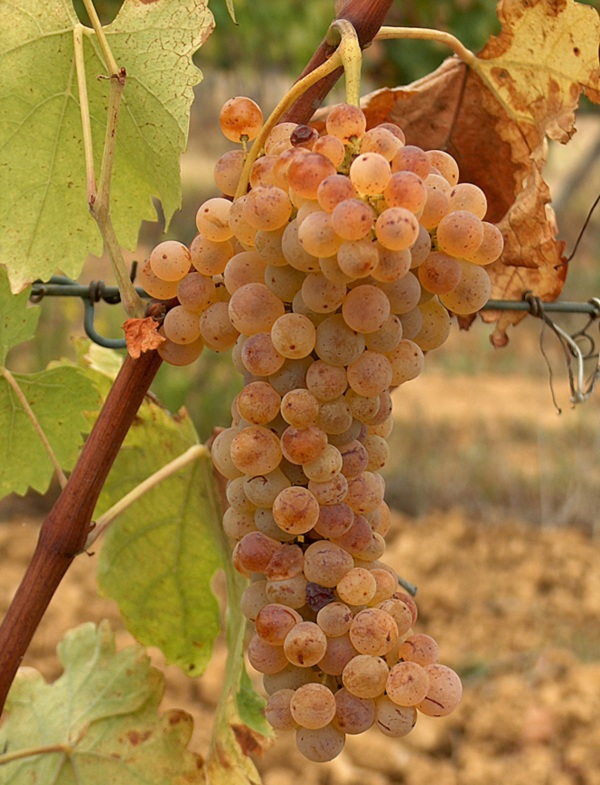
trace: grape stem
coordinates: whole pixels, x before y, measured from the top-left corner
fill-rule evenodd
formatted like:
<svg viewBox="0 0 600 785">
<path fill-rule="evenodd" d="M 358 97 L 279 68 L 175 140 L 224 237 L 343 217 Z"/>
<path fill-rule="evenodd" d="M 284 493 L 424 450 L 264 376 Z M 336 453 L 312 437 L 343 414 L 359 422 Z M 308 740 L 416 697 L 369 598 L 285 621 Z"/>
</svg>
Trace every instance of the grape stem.
<svg viewBox="0 0 600 785">
<path fill-rule="evenodd" d="M 289 92 L 283 97 L 267 120 L 254 142 L 246 159 L 234 199 L 238 199 L 247 193 L 250 171 L 271 131 L 284 113 L 305 91 L 324 77 L 342 65 L 341 53 L 338 48 L 330 59 L 293 85 Z"/>
<path fill-rule="evenodd" d="M 93 144 L 83 48 L 83 35 L 91 34 L 90 29 L 80 25 L 76 25 L 73 32 L 74 38 L 74 50 L 85 157 L 88 206 L 102 236 L 106 252 L 109 256 L 126 313 L 131 317 L 142 317 L 145 312 L 145 307 L 132 282 L 110 217 L 110 189 L 115 155 L 118 123 L 121 100 L 126 80 L 126 68 L 119 68 L 109 46 L 101 24 L 91 0 L 83 0 L 108 69 L 110 85 L 107 121 L 99 181 L 97 185 L 94 164 Z"/>
<path fill-rule="evenodd" d="M 362 57 L 360 46 L 355 28 L 348 20 L 338 19 L 333 22 L 329 29 L 328 36 L 339 39 L 339 44 L 329 59 L 295 83 L 274 109 L 255 140 L 245 162 L 236 193 L 234 198 L 237 199 L 247 194 L 250 173 L 252 166 L 258 157 L 270 133 L 286 111 L 311 87 L 323 78 L 342 66 L 345 72 L 348 103 L 359 104 L 360 86 L 360 76 Z"/>
<path fill-rule="evenodd" d="M 362 49 L 368 47 L 384 21 L 386 16 L 393 4 L 393 0 L 347 0 L 342 4 L 338 4 L 338 18 L 348 19 L 357 31 L 359 43 Z M 308 89 L 283 116 L 281 122 L 289 121 L 307 123 L 328 94 L 343 72 L 343 68 L 339 68 Z M 331 56 L 334 49 L 324 38 L 300 76 L 301 78 L 316 68 Z"/>
<path fill-rule="evenodd" d="M 89 533 L 83 549 L 88 550 L 93 544 L 115 520 L 142 496 L 161 482 L 200 458 L 209 456 L 208 449 L 203 445 L 194 445 L 181 455 L 162 467 L 134 488 L 97 519 L 94 527 Z"/>
<path fill-rule="evenodd" d="M 471 66 L 476 62 L 477 58 L 474 53 L 468 49 L 454 36 L 446 32 L 427 28 L 394 27 L 386 26 L 382 26 L 373 40 L 407 39 L 428 40 L 444 44 L 451 48 L 462 61 Z"/>
<path fill-rule="evenodd" d="M 362 64 L 362 52 L 356 31 L 353 25 L 347 19 L 337 19 L 331 24 L 326 39 L 332 46 L 338 41 L 338 48 L 344 69 L 346 96 L 346 103 L 359 106 L 360 101 L 360 88 Z"/>
<path fill-rule="evenodd" d="M 61 488 L 64 489 L 67 483 L 67 479 L 63 471 L 51 445 L 28 401 L 15 378 L 7 368 L 0 366 L 0 375 L 4 377 L 14 392 L 17 397 L 39 438 L 52 464 Z"/>
</svg>

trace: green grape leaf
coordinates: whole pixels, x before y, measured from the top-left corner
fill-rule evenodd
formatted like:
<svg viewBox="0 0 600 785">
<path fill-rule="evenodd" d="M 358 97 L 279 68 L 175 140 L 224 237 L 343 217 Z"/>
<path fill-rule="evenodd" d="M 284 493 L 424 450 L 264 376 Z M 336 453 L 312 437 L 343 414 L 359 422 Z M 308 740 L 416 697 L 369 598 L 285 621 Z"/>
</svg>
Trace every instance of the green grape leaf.
<svg viewBox="0 0 600 785">
<path fill-rule="evenodd" d="M 123 356 L 116 351 L 85 340 L 82 353 L 83 355 L 82 360 L 90 369 L 103 377 L 112 381 L 116 378 L 123 364 Z"/>
<path fill-rule="evenodd" d="M 75 60 L 74 30 L 81 31 L 96 175 L 100 172 L 110 86 L 108 79 L 98 79 L 107 72 L 95 34 L 80 24 L 68 0 L 22 0 L 18 3 L 0 3 L 0 99 L 4 117 L 0 129 L 0 169 L 4 185 L 0 191 L 0 262 L 7 265 L 13 291 L 19 291 L 36 278 L 47 279 L 57 268 L 76 279 L 88 253 L 100 254 L 103 245 L 94 220 L 89 214 L 79 93 Z M 205 0 L 126 0 L 114 21 L 104 31 L 118 66 L 126 68 L 127 78 L 121 103 L 111 193 L 111 217 L 121 245 L 134 249 L 141 220 L 157 220 L 152 197 L 161 199 L 167 223 L 181 202 L 180 157 L 186 144 L 194 85 L 201 80 L 201 72 L 193 65 L 191 57 L 213 30 L 213 18 Z"/>
<path fill-rule="evenodd" d="M 94 384 L 103 403 L 110 391 L 112 385 L 123 365 L 124 357 L 122 352 L 101 346 L 83 337 L 76 337 L 72 342 L 76 357 L 75 363 Z M 89 423 L 93 425 L 100 411 L 85 413 Z"/>
<path fill-rule="evenodd" d="M 237 710 L 241 721 L 251 729 L 265 736 L 272 736 L 272 730 L 264 715 L 264 709 L 266 705 L 265 699 L 256 692 L 253 687 L 247 672 L 244 667 L 241 674 L 239 690 L 236 699 Z"/>
<path fill-rule="evenodd" d="M 7 700 L 8 717 L 0 729 L 0 779 L 4 785 L 23 785 L 36 782 L 46 785 L 104 785 L 114 782 L 123 785 L 189 785 L 205 783 L 201 760 L 186 748 L 192 732 L 192 717 L 179 710 L 158 714 L 158 708 L 164 689 L 162 673 L 152 667 L 142 647 L 136 645 L 116 653 L 114 635 L 105 621 L 98 626 L 88 623 L 69 631 L 58 647 L 58 655 L 65 672 L 51 685 L 34 669 L 22 669 L 17 676 Z"/>
<path fill-rule="evenodd" d="M 13 374 L 13 377 L 30 406 L 60 465 L 66 471 L 70 471 L 76 462 L 82 443 L 82 434 L 89 433 L 90 425 L 83 412 L 97 410 L 99 402 L 97 390 L 91 379 L 80 369 L 67 363 L 53 363 L 44 371 L 28 375 Z M 30 488 L 42 494 L 47 490 L 54 472 L 54 467 L 29 417 L 14 390 L 3 375 L 0 366 L 0 441 L 5 456 L 10 456 L 10 460 L 0 461 L 0 498 L 12 492 L 22 495 Z"/>
<path fill-rule="evenodd" d="M 261 778 L 249 754 L 261 752 L 266 737 L 272 736 L 272 731 L 261 712 L 264 702 L 253 690 L 245 668 L 244 651 L 247 623 L 241 609 L 241 596 L 248 582 L 233 568 L 231 559 L 227 558 L 225 564 L 228 604 L 226 616 L 226 636 L 228 652 L 221 699 L 216 711 L 211 742 L 206 762 L 206 772 L 208 785 L 260 785 Z M 230 547 L 223 532 L 219 541 L 223 552 L 228 554 Z"/>
<path fill-rule="evenodd" d="M 13 295 L 10 290 L 6 269 L 0 265 L 0 367 L 4 364 L 9 350 L 18 344 L 30 340 L 34 335 L 40 313 L 40 308 L 28 307 L 29 290 L 18 295 Z"/>
<path fill-rule="evenodd" d="M 100 555 L 98 574 L 100 590 L 116 601 L 130 632 L 143 644 L 160 647 L 169 663 L 176 664 L 192 677 L 201 674 L 211 658 L 213 643 L 220 629 L 219 605 L 211 589 L 211 581 L 222 560 L 215 534 L 221 523 L 210 460 L 208 455 L 167 478 L 146 493 L 112 523 L 107 531 Z M 153 403 L 146 403 L 140 410 L 101 494 L 96 515 L 104 511 L 165 464 L 182 454 L 198 440 L 187 413 L 173 417 Z"/>
</svg>

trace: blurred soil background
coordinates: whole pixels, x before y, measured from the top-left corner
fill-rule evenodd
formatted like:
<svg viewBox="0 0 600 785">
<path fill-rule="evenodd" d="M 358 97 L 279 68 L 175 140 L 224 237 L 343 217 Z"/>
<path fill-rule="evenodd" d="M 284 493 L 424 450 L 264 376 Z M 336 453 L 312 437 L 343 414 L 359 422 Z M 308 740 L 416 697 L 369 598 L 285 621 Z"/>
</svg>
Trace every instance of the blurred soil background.
<svg viewBox="0 0 600 785">
<path fill-rule="evenodd" d="M 342 756 L 328 765 L 309 764 L 296 752 L 292 738 L 284 735 L 255 758 L 266 785 L 581 785 L 600 784 L 600 388 L 583 405 L 571 406 L 565 354 L 552 333 L 531 316 L 511 332 L 509 347 L 495 352 L 489 342 L 490 327 L 476 322 L 468 333 L 455 330 L 445 346 L 427 356 L 424 374 L 395 391 L 395 427 L 391 436 L 392 458 L 385 474 L 395 521 L 385 559 L 418 588 L 419 619 L 416 630 L 432 634 L 440 643 L 442 661 L 460 672 L 466 688 L 462 705 L 449 719 L 421 718 L 407 739 L 388 740 L 376 731 L 349 740 Z M 314 4 L 323 14 L 318 34 L 290 61 L 288 48 L 280 46 L 281 67 L 258 73 L 256 64 L 229 62 L 238 57 L 250 3 L 236 0 L 240 28 L 227 28 L 224 38 L 208 41 L 198 60 L 206 75 L 194 107 L 190 145 L 183 162 L 184 208 L 169 228 L 169 236 L 188 242 L 194 235 L 193 215 L 202 199 L 212 196 L 212 168 L 218 155 L 229 147 L 219 137 L 216 120 L 220 106 L 231 95 L 248 94 L 269 111 L 291 82 L 281 71 L 295 74 L 313 49 L 330 16 L 332 3 Z M 600 180 L 600 118 L 597 110 L 582 113 L 571 145 L 550 149 L 550 177 L 561 234 L 571 250 L 597 193 Z M 60 674 L 54 648 L 64 633 L 81 622 L 109 618 L 123 647 L 131 642 L 113 603 L 97 595 L 94 556 L 77 559 L 54 599 L 24 661 L 52 680 Z M 228 425 L 228 405 L 239 386 L 226 357 L 206 353 L 194 368 L 162 371 L 154 390 L 173 412 L 185 404 L 204 438 L 215 425 Z M 0 613 L 4 614 L 33 549 L 39 526 L 56 493 L 45 496 L 10 497 L 0 502 Z M 205 754 L 225 660 L 221 641 L 206 676 L 193 682 L 174 667 L 166 667 L 165 707 L 184 707 L 196 719 L 192 748 Z M 37 370 L 59 354 L 71 355 L 70 338 L 82 334 L 79 303 L 44 301 L 38 341 L 11 356 L 14 370 Z M 600 295 L 598 264 L 600 218 L 593 217 L 573 261 L 562 299 L 584 301 Z M 448 10 L 441 24 L 459 34 L 471 12 L 471 35 L 493 30 L 488 3 L 463 2 L 466 16 L 451 16 L 449 3 L 421 3 L 396 23 L 436 25 L 435 13 Z M 376 50 L 365 88 L 405 83 L 436 66 L 423 54 L 415 71 L 412 43 L 396 59 Z M 96 325 L 102 334 L 118 336 L 122 314 L 99 305 Z M 144 226 L 136 260 L 163 237 L 161 224 Z M 83 280 L 110 279 L 105 260 L 90 259 Z M 291 34 L 305 45 L 308 37 L 298 3 L 288 4 L 298 10 Z M 555 321 L 569 332 L 585 325 L 586 317 L 560 315 Z M 264 19 L 254 19 L 253 34 L 270 23 L 277 3 L 263 1 Z M 251 51 L 258 52 L 267 45 L 258 37 Z M 163 668 L 159 651 L 150 651 L 153 660 Z M 588 334 L 598 340 L 598 325 L 592 325 Z"/>
</svg>

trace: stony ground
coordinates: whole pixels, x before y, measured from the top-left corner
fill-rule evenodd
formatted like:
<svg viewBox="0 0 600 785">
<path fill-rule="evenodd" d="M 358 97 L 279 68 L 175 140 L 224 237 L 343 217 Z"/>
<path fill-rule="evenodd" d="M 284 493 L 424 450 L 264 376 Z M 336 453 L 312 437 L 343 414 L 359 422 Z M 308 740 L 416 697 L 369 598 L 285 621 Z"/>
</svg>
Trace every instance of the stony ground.
<svg viewBox="0 0 600 785">
<path fill-rule="evenodd" d="M 506 782 L 512 785 L 597 785 L 600 781 L 600 623 L 600 544 L 577 530 L 537 529 L 512 521 L 492 526 L 468 519 L 458 510 L 417 521 L 397 516 L 395 540 L 390 545 L 388 561 L 418 584 L 421 616 L 417 629 L 432 633 L 441 643 L 443 661 L 462 672 L 466 694 L 460 709 L 448 719 L 437 720 L 421 717 L 413 733 L 404 740 L 390 741 L 375 731 L 349 739 L 345 753 L 335 762 L 321 766 L 306 763 L 294 750 L 292 739 L 283 737 L 256 759 L 266 785 L 285 785 L 301 781 L 307 785 L 392 785 L 487 785 Z M 63 632 L 82 621 L 108 617 L 119 631 L 119 644 L 129 642 L 112 603 L 95 595 L 93 560 L 81 556 L 57 594 L 27 656 L 26 664 L 37 666 L 49 679 L 59 675 L 53 649 Z M 223 654 L 220 646 L 215 661 L 204 678 L 193 683 L 174 668 L 168 668 L 165 705 L 186 708 L 196 718 L 195 749 L 206 750 L 211 714 L 218 696 Z M 36 535 L 37 520 L 7 523 L 0 528 L 0 603 L 4 608 L 16 586 Z"/>
</svg>

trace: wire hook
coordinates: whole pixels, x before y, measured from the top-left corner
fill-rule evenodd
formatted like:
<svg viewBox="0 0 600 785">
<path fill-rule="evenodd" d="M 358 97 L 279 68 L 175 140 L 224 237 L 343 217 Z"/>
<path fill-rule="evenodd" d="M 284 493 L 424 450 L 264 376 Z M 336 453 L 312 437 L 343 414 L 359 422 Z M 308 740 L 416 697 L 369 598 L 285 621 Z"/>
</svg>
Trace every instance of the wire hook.
<svg viewBox="0 0 600 785">
<path fill-rule="evenodd" d="M 542 331 L 540 335 L 540 347 L 548 368 L 553 402 L 558 412 L 562 412 L 556 401 L 553 386 L 553 371 L 543 345 L 544 337 L 544 328 L 547 324 L 557 337 L 565 354 L 571 394 L 570 403 L 576 404 L 585 402 L 590 396 L 600 375 L 600 365 L 594 339 L 587 331 L 592 323 L 600 316 L 600 298 L 593 298 L 588 302 L 594 307 L 590 317 L 582 329 L 570 335 L 553 321 L 547 314 L 541 298 L 534 296 L 531 291 L 526 291 L 522 298 L 528 302 L 531 315 L 541 319 L 543 323 Z M 585 370 L 585 360 L 595 359 L 596 363 L 594 371 L 588 379 L 584 380 Z M 588 350 L 584 353 L 577 342 L 583 339 L 588 342 Z M 574 357 L 576 364 L 576 368 L 573 372 L 572 361 Z"/>
</svg>

